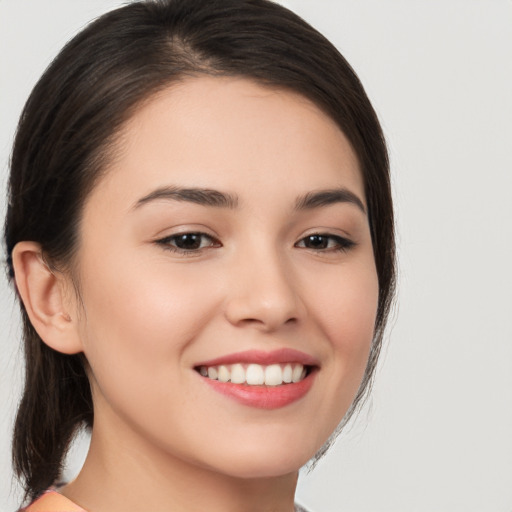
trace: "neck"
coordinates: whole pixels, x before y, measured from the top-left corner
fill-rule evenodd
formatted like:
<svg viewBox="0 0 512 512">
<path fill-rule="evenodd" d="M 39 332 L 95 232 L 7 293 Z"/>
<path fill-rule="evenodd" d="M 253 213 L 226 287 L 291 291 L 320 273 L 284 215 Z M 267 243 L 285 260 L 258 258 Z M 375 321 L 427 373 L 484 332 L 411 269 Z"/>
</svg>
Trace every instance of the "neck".
<svg viewBox="0 0 512 512">
<path fill-rule="evenodd" d="M 95 424 L 88 455 L 82 470 L 76 479 L 62 490 L 63 494 L 89 512 L 137 512 L 144 510 L 195 512 L 207 510 L 211 512 L 271 512 L 292 512 L 298 472 L 277 476 L 253 478 L 240 478 L 215 471 L 175 457 L 159 450 L 140 438 L 136 434 L 116 431 L 114 436 L 102 430 L 101 425 Z"/>
</svg>

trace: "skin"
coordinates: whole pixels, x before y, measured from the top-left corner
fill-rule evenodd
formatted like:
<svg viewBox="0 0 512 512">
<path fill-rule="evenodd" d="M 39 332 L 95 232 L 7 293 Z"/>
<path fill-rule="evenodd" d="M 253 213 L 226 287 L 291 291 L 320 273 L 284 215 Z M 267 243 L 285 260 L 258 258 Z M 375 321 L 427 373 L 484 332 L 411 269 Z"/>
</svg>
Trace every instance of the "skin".
<svg viewBox="0 0 512 512">
<path fill-rule="evenodd" d="M 339 423 L 353 399 L 363 375 L 371 343 L 377 307 L 378 286 L 367 216 L 356 203 L 343 201 L 297 211 L 296 199 L 320 190 L 344 188 L 359 198 L 365 209 L 364 186 L 356 155 L 338 126 L 312 103 L 297 94 L 263 87 L 245 79 L 200 77 L 174 85 L 144 104 L 122 130 L 115 159 L 86 202 L 80 226 L 80 246 L 74 264 L 81 291 L 78 301 L 69 276 L 59 276 L 46 286 L 47 309 L 68 337 L 37 329 L 47 343 L 64 352 L 84 351 L 89 363 L 95 416 L 90 452 L 78 478 L 62 490 L 64 494 L 91 512 L 157 510 L 201 511 L 292 511 L 298 469 L 314 455 Z M 311 390 L 301 399 L 282 408 L 268 410 L 247 406 L 212 390 L 194 368 L 199 362 L 250 349 L 269 351 L 283 348 L 295 348 L 315 358 L 319 364 Z M 238 198 L 237 208 L 204 205 L 164 198 L 138 202 L 160 187 L 199 187 L 221 191 Z M 30 281 L 37 289 L 37 247 L 22 244 L 14 251 L 18 274 L 33 274 L 31 279 L 18 278 L 22 296 L 30 297 Z M 200 249 L 185 253 L 173 251 L 171 235 L 206 232 Z M 304 237 L 321 233 L 329 241 L 326 248 L 309 247 Z M 336 237 L 350 240 L 355 245 L 342 249 Z"/>
</svg>

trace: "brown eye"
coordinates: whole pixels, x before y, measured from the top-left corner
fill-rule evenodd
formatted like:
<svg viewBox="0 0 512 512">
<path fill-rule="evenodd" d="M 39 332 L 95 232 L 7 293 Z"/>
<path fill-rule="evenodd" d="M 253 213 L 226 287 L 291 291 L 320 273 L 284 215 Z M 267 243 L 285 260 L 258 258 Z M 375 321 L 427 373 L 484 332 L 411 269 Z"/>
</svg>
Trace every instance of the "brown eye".
<svg viewBox="0 0 512 512">
<path fill-rule="evenodd" d="M 158 244 L 169 250 L 186 253 L 191 252 L 198 252 L 206 248 L 220 246 L 220 243 L 207 234 L 198 232 L 192 232 L 188 233 L 182 233 L 166 237 L 157 241 Z"/>
<path fill-rule="evenodd" d="M 346 251 L 355 245 L 355 243 L 345 238 L 336 235 L 322 234 L 311 234 L 300 240 L 296 245 L 297 247 L 320 251 Z"/>
<path fill-rule="evenodd" d="M 174 244 L 178 248 L 186 250 L 196 250 L 202 247 L 201 246 L 203 241 L 204 235 L 197 233 L 188 233 L 176 236 L 175 236 L 173 240 Z"/>
<path fill-rule="evenodd" d="M 304 239 L 304 246 L 308 248 L 315 249 L 326 249 L 329 244 L 329 237 L 322 235 L 310 235 Z"/>
</svg>

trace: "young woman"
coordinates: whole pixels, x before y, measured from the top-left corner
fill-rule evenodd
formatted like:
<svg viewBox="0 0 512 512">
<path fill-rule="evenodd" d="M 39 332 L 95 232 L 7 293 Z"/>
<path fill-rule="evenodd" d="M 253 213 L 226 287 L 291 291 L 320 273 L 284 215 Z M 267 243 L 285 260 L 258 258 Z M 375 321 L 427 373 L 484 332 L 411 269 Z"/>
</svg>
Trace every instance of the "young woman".
<svg viewBox="0 0 512 512">
<path fill-rule="evenodd" d="M 24 482 L 30 511 L 85 510 L 89 512 L 154 510 L 209 511 L 293 511 L 298 469 L 314 457 L 318 458 L 367 393 L 377 359 L 394 284 L 393 218 L 386 149 L 379 123 L 356 75 L 334 46 L 289 10 L 266 0 L 155 0 L 135 3 L 109 13 L 90 25 L 64 48 L 35 87 L 22 115 L 13 151 L 5 239 L 9 269 L 20 298 L 24 323 L 26 382 L 13 436 L 15 469 Z M 63 458 L 74 434 L 83 426 L 91 429 L 91 446 L 83 468 L 75 480 L 57 489 Z"/>
</svg>

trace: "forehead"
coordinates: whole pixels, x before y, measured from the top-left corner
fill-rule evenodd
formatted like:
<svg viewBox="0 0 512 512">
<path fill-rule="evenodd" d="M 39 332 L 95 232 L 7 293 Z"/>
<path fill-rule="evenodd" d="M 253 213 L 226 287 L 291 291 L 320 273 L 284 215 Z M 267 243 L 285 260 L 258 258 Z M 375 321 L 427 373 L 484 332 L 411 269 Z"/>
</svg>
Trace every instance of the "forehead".
<svg viewBox="0 0 512 512">
<path fill-rule="evenodd" d="M 260 192 L 268 196 L 269 191 L 276 189 L 298 195 L 312 188 L 322 189 L 337 186 L 348 186 L 364 200 L 364 185 L 357 158 L 349 142 L 336 123 L 313 103 L 301 95 L 290 91 L 263 86 L 242 78 L 212 77 L 206 76 L 190 78 L 175 84 L 153 96 L 140 107 L 123 127 L 118 142 L 117 156 L 109 166 L 103 184 L 99 183 L 99 190 L 113 187 L 125 189 L 125 196 L 136 194 L 142 195 L 161 185 L 197 186 L 244 192 Z"/>
</svg>

